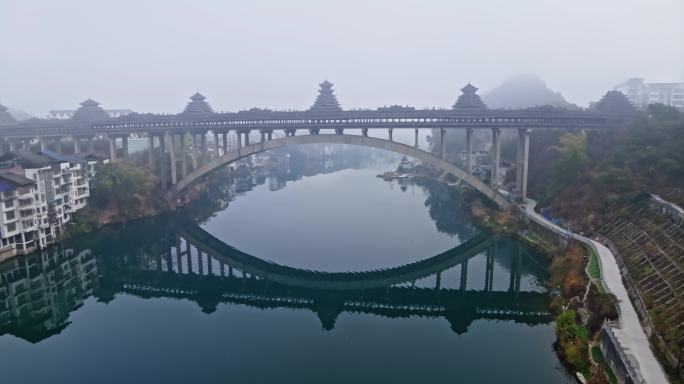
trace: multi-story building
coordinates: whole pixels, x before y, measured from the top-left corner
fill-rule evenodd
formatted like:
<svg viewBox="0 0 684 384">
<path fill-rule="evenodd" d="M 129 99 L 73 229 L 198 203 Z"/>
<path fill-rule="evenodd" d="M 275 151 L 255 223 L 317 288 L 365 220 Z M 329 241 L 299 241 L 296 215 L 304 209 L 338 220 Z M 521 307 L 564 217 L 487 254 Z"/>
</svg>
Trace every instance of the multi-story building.
<svg viewBox="0 0 684 384">
<path fill-rule="evenodd" d="M 644 109 L 650 104 L 660 103 L 684 110 L 684 83 L 645 83 L 643 78 L 633 78 L 615 87 L 615 90 L 622 92 L 630 101 L 634 106 L 640 109 Z"/>
<path fill-rule="evenodd" d="M 1 210 L 3 216 L 0 220 L 2 243 L 0 254 L 6 257 L 28 253 L 36 249 L 43 248 L 52 243 L 71 220 L 73 213 L 85 207 L 90 195 L 90 180 L 94 175 L 94 164 L 101 160 L 90 158 L 81 158 L 59 155 L 48 150 L 37 153 L 26 151 L 17 151 L 0 156 L 0 181 L 2 181 Z"/>
<path fill-rule="evenodd" d="M 37 205 L 38 192 L 36 182 L 21 175 L 10 172 L 0 172 L 0 260 L 16 255 L 16 249 L 25 254 L 36 249 L 39 244 L 39 232 L 38 228 L 43 218 L 40 209 Z"/>
</svg>

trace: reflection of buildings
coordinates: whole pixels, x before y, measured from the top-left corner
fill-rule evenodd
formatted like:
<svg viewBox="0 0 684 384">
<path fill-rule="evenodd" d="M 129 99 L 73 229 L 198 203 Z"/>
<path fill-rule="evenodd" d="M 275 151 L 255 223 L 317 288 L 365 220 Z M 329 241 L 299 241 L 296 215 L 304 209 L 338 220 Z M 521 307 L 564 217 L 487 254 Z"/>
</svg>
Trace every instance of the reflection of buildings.
<svg viewBox="0 0 684 384">
<path fill-rule="evenodd" d="M 89 250 L 76 253 L 72 250 L 63 251 L 56 246 L 48 250 L 27 256 L 13 258 L 0 264 L 0 334 L 7 332 L 34 342 L 41 340 L 59 331 L 65 326 L 70 312 L 82 304 L 84 299 L 92 294 L 97 285 L 97 262 Z"/>
</svg>

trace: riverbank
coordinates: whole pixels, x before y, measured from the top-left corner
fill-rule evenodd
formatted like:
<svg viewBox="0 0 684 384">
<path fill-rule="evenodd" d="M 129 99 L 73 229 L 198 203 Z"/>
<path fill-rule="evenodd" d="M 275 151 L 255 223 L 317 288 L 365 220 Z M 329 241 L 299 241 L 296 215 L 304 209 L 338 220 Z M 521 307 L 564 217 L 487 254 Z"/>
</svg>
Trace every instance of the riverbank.
<svg viewBox="0 0 684 384">
<path fill-rule="evenodd" d="M 529 198 L 524 208 L 527 216 L 541 224 L 583 243 L 596 253 L 600 264 L 601 278 L 607 291 L 615 295 L 619 308 L 619 331 L 615 333 L 622 346 L 633 356 L 637 363 L 637 368 L 647 383 L 668 383 L 665 374 L 650 348 L 649 340 L 644 331 L 624 285 L 618 264 L 614 255 L 606 246 L 596 240 L 585 237 L 566 230 L 549 221 L 534 210 L 537 203 Z"/>
</svg>

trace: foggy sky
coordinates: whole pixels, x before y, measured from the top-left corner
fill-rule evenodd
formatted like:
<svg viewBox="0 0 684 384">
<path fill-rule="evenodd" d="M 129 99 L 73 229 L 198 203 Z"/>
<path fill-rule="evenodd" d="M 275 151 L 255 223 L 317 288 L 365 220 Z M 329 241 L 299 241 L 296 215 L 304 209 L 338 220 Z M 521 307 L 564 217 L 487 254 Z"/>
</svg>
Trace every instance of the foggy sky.
<svg viewBox="0 0 684 384">
<path fill-rule="evenodd" d="M 42 117 L 51 109 L 73 109 L 88 96 L 100 102 L 104 108 L 126 108 L 141 112 L 179 112 L 198 88 L 216 110 L 235 111 L 251 107 L 307 109 L 313 102 L 320 82 L 327 77 L 333 83 L 343 108 L 372 107 L 395 104 L 423 107 L 449 107 L 469 80 L 483 93 L 517 73 L 536 73 L 569 101 L 584 106 L 629 77 L 643 77 L 652 82 L 684 81 L 684 0 L 576 0 L 568 1 L 518 0 L 453 1 L 353 0 L 338 1 L 308 0 L 269 1 L 129 0 L 105 1 L 81 0 L 0 0 L 0 103 Z"/>
</svg>

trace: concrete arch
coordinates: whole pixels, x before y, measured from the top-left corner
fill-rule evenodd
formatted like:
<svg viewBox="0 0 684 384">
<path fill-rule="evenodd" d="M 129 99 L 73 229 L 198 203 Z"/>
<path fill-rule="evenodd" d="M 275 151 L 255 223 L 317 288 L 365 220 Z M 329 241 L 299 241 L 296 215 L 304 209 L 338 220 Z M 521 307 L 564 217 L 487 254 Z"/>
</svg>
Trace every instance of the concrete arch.
<svg viewBox="0 0 684 384">
<path fill-rule="evenodd" d="M 318 134 L 314 135 L 290 136 L 282 138 L 270 140 L 231 150 L 196 169 L 181 180 L 168 191 L 166 196 L 169 201 L 173 201 L 187 187 L 203 176 L 215 170 L 233 162 L 260 152 L 288 146 L 308 144 L 347 144 L 381 149 L 408 156 L 434 166 L 462 180 L 494 202 L 501 208 L 508 208 L 511 204 L 504 196 L 476 177 L 466 172 L 460 168 L 430 153 L 411 146 L 383 139 L 356 135 L 332 134 Z"/>
</svg>

